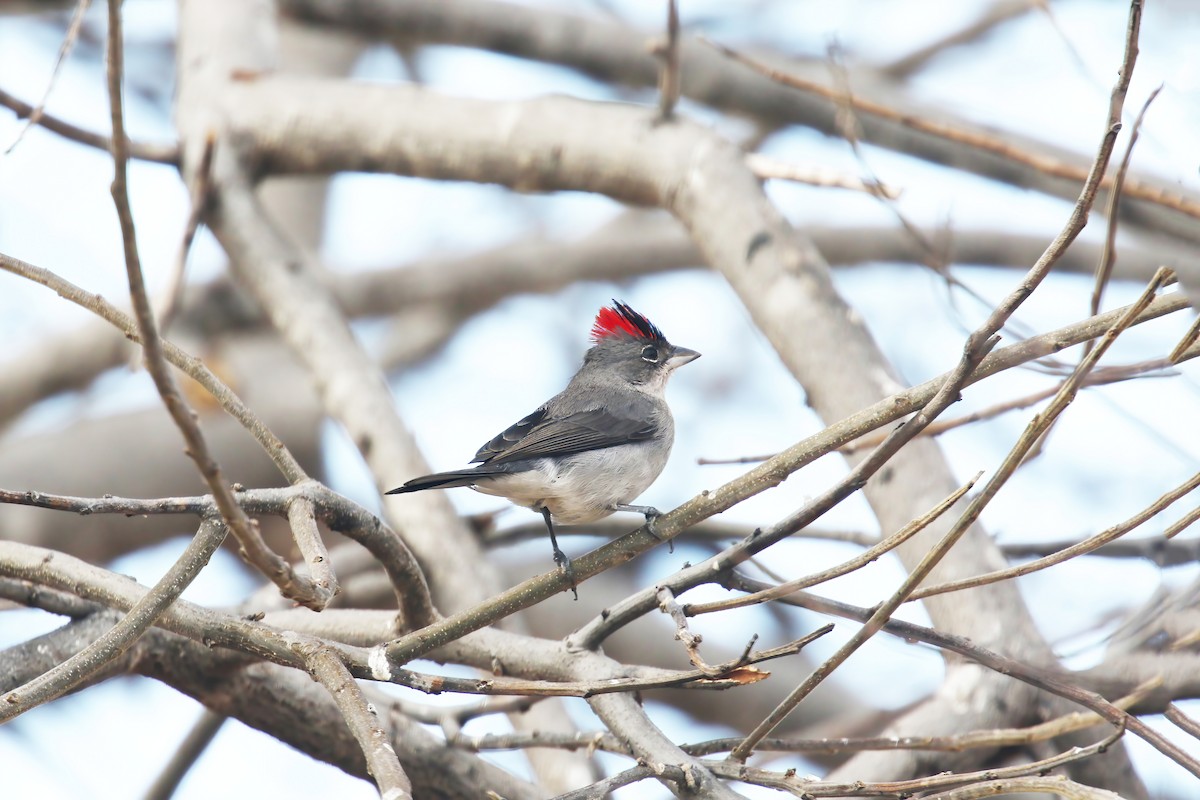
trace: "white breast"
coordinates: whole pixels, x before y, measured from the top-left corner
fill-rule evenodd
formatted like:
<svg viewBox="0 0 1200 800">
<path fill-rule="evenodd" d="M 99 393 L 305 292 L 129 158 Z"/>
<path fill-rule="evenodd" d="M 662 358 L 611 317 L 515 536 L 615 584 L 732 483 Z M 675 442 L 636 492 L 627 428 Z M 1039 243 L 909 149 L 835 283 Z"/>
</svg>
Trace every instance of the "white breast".
<svg viewBox="0 0 1200 800">
<path fill-rule="evenodd" d="M 539 459 L 537 468 L 514 474 L 483 479 L 474 487 L 480 492 L 505 497 L 515 504 L 536 509 L 547 507 L 556 521 L 565 524 L 579 524 L 597 521 L 613 513 L 613 505 L 631 503 L 658 477 L 666 463 L 670 446 L 640 442 L 571 455 L 557 460 Z"/>
</svg>

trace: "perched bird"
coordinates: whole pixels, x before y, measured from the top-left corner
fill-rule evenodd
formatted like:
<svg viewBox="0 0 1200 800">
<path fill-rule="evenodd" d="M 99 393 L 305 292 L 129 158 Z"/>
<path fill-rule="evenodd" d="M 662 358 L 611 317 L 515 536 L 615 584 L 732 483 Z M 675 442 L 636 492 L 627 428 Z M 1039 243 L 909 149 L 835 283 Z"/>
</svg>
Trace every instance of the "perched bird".
<svg viewBox="0 0 1200 800">
<path fill-rule="evenodd" d="M 628 505 L 661 474 L 674 441 L 674 422 L 663 393 L 673 370 L 699 357 L 699 352 L 670 344 L 654 324 L 627 305 L 614 300 L 613 306 L 600 309 L 591 332 L 593 345 L 587 352 L 581 367 L 563 391 L 482 446 L 471 461 L 479 466 L 415 478 L 386 494 L 398 494 L 428 489 L 468 486 L 487 494 L 500 496 L 541 513 L 549 531 L 556 565 L 567 574 L 575 591 L 574 573 L 569 559 L 556 544 L 555 523 L 577 524 L 594 522 L 620 510 L 642 513 L 653 531 L 653 519 L 661 512 L 650 506 Z"/>
</svg>

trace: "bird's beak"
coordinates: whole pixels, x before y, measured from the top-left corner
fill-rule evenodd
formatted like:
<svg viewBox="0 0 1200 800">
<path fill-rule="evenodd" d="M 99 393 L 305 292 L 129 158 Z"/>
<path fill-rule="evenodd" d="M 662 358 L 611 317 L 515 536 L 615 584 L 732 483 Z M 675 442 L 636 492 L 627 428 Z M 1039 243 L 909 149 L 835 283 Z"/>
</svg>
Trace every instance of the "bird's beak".
<svg viewBox="0 0 1200 800">
<path fill-rule="evenodd" d="M 701 353 L 684 347 L 673 346 L 671 354 L 667 360 L 666 365 L 669 370 L 673 370 L 694 360 L 700 357 Z"/>
</svg>

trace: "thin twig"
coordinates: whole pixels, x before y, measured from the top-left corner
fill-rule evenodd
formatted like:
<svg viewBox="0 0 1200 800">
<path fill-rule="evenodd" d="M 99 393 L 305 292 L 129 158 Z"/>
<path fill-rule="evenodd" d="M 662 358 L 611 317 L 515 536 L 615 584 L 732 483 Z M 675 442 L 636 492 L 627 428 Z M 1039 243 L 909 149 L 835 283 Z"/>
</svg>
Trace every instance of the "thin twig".
<svg viewBox="0 0 1200 800">
<path fill-rule="evenodd" d="M 1008 778 L 1003 780 L 991 780 L 960 788 L 925 796 L 923 800 L 979 800 L 1001 796 L 1024 796 L 1030 794 L 1048 794 L 1064 800 L 1123 800 L 1122 796 L 1107 790 L 1093 787 L 1074 781 L 1063 775 Z"/>
<path fill-rule="evenodd" d="M 829 188 L 839 188 L 862 192 L 878 197 L 894 200 L 899 198 L 902 193 L 900 189 L 882 183 L 877 180 L 866 180 L 825 167 L 808 166 L 802 167 L 756 153 L 748 153 L 745 158 L 746 165 L 756 176 L 764 180 L 771 179 L 785 180 L 815 186 Z"/>
<path fill-rule="evenodd" d="M 1105 241 L 1100 262 L 1097 266 L 1091 300 L 1090 311 L 1092 315 L 1099 313 L 1104 292 L 1110 279 L 1116 259 L 1116 237 L 1119 219 L 1120 201 L 1127 173 L 1130 165 L 1134 147 L 1138 139 L 1142 123 L 1149 107 L 1163 88 L 1161 84 L 1147 98 L 1135 120 L 1125 152 L 1116 172 L 1108 199 L 1106 215 L 1107 220 Z M 1090 350 L 1092 342 L 1085 344 L 1085 354 Z"/>
<path fill-rule="evenodd" d="M 1168 357 L 1169 363 L 1176 364 L 1186 359 L 1185 356 L 1193 357 L 1197 354 L 1193 351 L 1189 356 L 1188 351 L 1200 337 L 1200 315 L 1190 323 L 1190 325 L 1185 334 L 1172 350 Z"/>
<path fill-rule="evenodd" d="M 924 67 L 931 61 L 948 50 L 972 43 L 988 35 L 997 27 L 1016 17 L 1021 16 L 1038 5 L 1040 0 L 997 0 L 981 11 L 979 16 L 963 27 L 953 31 L 882 67 L 885 73 L 897 80 L 907 78 Z"/>
<path fill-rule="evenodd" d="M 170 800 L 177 790 L 184 777 L 208 747 L 229 717 L 205 709 L 185 738 L 144 796 L 142 800 Z"/>
<path fill-rule="evenodd" d="M 940 594 L 981 586 L 1030 574 L 1064 562 L 1072 558 L 1092 552 L 1104 545 L 1130 532 L 1200 486 L 1200 471 L 1182 484 L 1164 495 L 1126 520 L 1086 539 L 1049 555 L 1021 565 L 991 572 L 986 574 L 942 583 L 920 589 L 912 595 L 911 600 L 918 600 Z M 1170 535 L 1180 532 L 1181 528 Z"/>
<path fill-rule="evenodd" d="M 752 767 L 733 761 L 718 762 L 712 766 L 713 772 L 720 776 L 791 791 L 801 797 L 887 796 L 910 797 L 930 790 L 993 779 L 1006 780 L 1047 772 L 1055 768 L 1102 753 L 1120 739 L 1124 731 L 1119 726 L 1101 741 L 1087 747 L 1077 747 L 1044 759 L 1008 767 L 993 768 L 969 773 L 941 773 L 922 778 L 884 782 L 871 782 L 857 781 L 845 783 L 806 780 L 795 775 L 793 771 L 785 775 Z"/>
<path fill-rule="evenodd" d="M 1023 409 L 1041 402 L 1053 396 L 1060 389 L 1058 384 L 1044 390 L 1021 397 L 999 402 L 979 410 L 953 419 L 936 421 L 922 432 L 923 436 L 937 436 L 973 423 L 994 418 L 1012 411 Z M 1116 366 L 1093 370 L 1084 381 L 1080 388 L 1091 388 L 1135 379 L 1149 373 L 1156 373 L 1167 366 L 1162 360 L 1152 360 L 1128 366 Z M 844 454 L 855 452 L 866 447 L 874 446 L 882 437 L 876 433 L 842 447 L 838 451 Z M 1094 339 L 1088 341 L 1084 346 L 1091 343 Z"/>
<path fill-rule="evenodd" d="M 679 39 L 680 25 L 677 0 L 667 0 L 667 17 L 666 34 L 664 39 L 654 44 L 651 51 L 661 62 L 659 74 L 659 106 L 660 120 L 671 120 L 681 92 L 681 72 L 679 48 Z"/>
<path fill-rule="evenodd" d="M 756 745 L 772 731 L 826 678 L 877 632 L 897 609 L 904 603 L 916 587 L 951 549 L 969 526 L 960 522 L 954 525 L 924 557 L 889 598 L 877 606 L 871 616 L 853 636 L 815 670 L 762 720 L 730 754 L 730 758 L 744 763 Z"/>
<path fill-rule="evenodd" d="M 314 504 L 311 498 L 299 493 L 287 506 L 287 516 L 294 540 L 304 562 L 308 568 L 310 581 L 316 595 L 314 601 L 317 608 L 323 608 L 339 591 L 338 583 L 330 561 L 328 551 L 316 523 Z"/>
<path fill-rule="evenodd" d="M 161 617 L 203 568 L 224 540 L 228 528 L 220 522 L 210 519 L 204 521 L 184 552 L 153 587 L 134 604 L 119 622 L 82 650 L 33 680 L 0 696 L 0 723 L 63 695 L 97 672 L 106 664 L 118 657 Z"/>
<path fill-rule="evenodd" d="M 616 790 L 650 778 L 672 778 L 681 784 L 684 780 L 682 769 L 674 765 L 662 765 L 662 769 L 658 771 L 653 770 L 647 765 L 639 765 L 603 779 L 595 783 L 558 795 L 550 800 L 604 800 L 612 795 Z"/>
<path fill-rule="evenodd" d="M 1185 713 L 1173 703 L 1168 705 L 1164 713 L 1164 716 L 1182 730 L 1194 737 L 1200 739 L 1200 724 Z"/>
<path fill-rule="evenodd" d="M 1029 167 L 1042 174 L 1071 181 L 1083 182 L 1087 179 L 1088 171 L 1053 158 L 1022 150 L 1003 137 L 963 128 L 922 117 L 861 97 L 846 98 L 841 91 L 774 68 L 749 56 L 701 36 L 697 39 L 730 58 L 781 84 L 840 103 L 848 103 L 858 112 L 872 115 L 929 135 L 968 146 Z M 1173 195 L 1140 181 L 1129 180 L 1125 188 L 1125 196 L 1166 207 L 1194 218 L 1200 218 L 1200 203 L 1180 195 Z M 1111 178 L 1100 183 L 1101 188 L 1110 188 Z"/>
<path fill-rule="evenodd" d="M 1070 683 L 1065 675 L 1036 668 L 978 646 L 965 637 L 943 633 L 934 629 L 893 619 L 885 623 L 883 631 L 907 641 L 920 641 L 965 657 L 987 668 L 1076 703 L 1096 713 L 1115 726 L 1120 726 L 1144 740 L 1161 753 L 1194 775 L 1200 778 L 1200 761 L 1195 758 L 1134 715 L 1126 712 L 1096 693 Z M 799 592 L 779 599 L 784 603 L 831 615 L 862 621 L 871 618 L 872 610 L 859 607 L 804 592 Z M 762 590 L 770 585 L 734 571 L 728 577 L 726 586 L 747 591 Z"/>
<path fill-rule="evenodd" d="M 77 0 L 67 31 L 61 44 L 49 79 L 42 96 L 36 106 L 30 109 L 26 122 L 19 130 L 13 141 L 5 151 L 5 155 L 11 154 L 19 144 L 29 129 L 41 123 L 45 107 L 61 73 L 62 68 L 78 39 L 86 13 L 91 4 L 91 0 Z"/>
<path fill-rule="evenodd" d="M 1015 410 L 1020 410 L 1048 399 L 1057 392 L 1059 387 L 1055 386 L 1014 399 L 999 402 L 963 416 L 933 422 L 921 432 L 920 437 L 933 437 L 964 426 L 997 417 Z M 1083 383 L 1084 387 L 1096 387 L 1131 380 L 1149 373 L 1155 373 L 1171 365 L 1168 361 L 1157 359 L 1127 366 L 1114 366 L 1094 370 Z M 719 465 L 759 463 L 773 457 L 776 453 L 728 458 L 698 458 L 696 464 L 701 465 Z M 839 447 L 838 452 L 847 454 L 878 445 L 887 435 L 876 432 Z M 1200 326 L 1200 317 L 1196 325 Z"/>
<path fill-rule="evenodd" d="M 406 626 L 428 625 L 438 618 L 423 573 L 415 558 L 395 532 L 372 513 L 314 480 L 287 487 L 243 490 L 238 493 L 239 503 L 248 514 L 287 516 L 296 498 L 304 498 L 311 502 L 320 519 L 332 529 L 361 544 L 383 567 L 393 587 Z M 0 503 L 24 505 L 85 515 L 96 514 L 122 514 L 128 516 L 167 514 L 190 514 L 212 516 L 219 513 L 214 496 L 170 497 L 149 500 L 109 496 L 98 498 L 76 497 L 28 490 L 16 491 L 0 488 Z"/>
<path fill-rule="evenodd" d="M 670 588 L 665 586 L 658 589 L 659 608 L 670 616 L 676 625 L 675 639 L 683 644 L 688 655 L 689 660 L 694 666 L 707 672 L 711 669 L 699 653 L 699 645 L 703 640 L 702 636 L 691 631 L 688 625 L 687 618 Z M 755 634 L 750 641 L 752 645 L 759 636 Z"/>
<path fill-rule="evenodd" d="M 1050 397 L 1059 389 L 1056 385 L 1048 389 L 1018 398 L 997 403 L 972 413 L 946 420 L 938 420 L 921 433 L 926 437 L 934 437 L 969 424 L 991 419 L 1013 411 L 1023 409 L 1041 402 Z M 866 447 L 874 446 L 880 435 L 876 433 L 840 448 L 839 452 L 846 454 L 855 452 Z"/>
<path fill-rule="evenodd" d="M 923 254 L 920 262 L 941 277 L 950 289 L 957 288 L 984 307 L 991 306 L 985 298 L 949 270 L 949 257 L 946 245 L 938 246 L 909 217 L 896 202 L 896 198 L 877 192 L 876 197 L 894 216 L 903 230 L 915 244 L 917 251 Z M 860 133 L 861 127 L 853 106 L 847 102 L 840 104 L 839 112 L 835 118 L 858 163 L 871 182 L 877 184 L 882 183 L 862 147 Z M 848 100 L 853 97 L 850 85 L 849 73 L 842 62 L 839 49 L 834 45 L 830 50 L 830 63 L 836 68 L 834 74 L 842 90 L 841 96 Z"/>
<path fill-rule="evenodd" d="M 224 409 L 250 432 L 286 478 L 293 484 L 310 479 L 298 462 L 286 447 L 238 396 L 199 359 L 189 354 L 169 341 L 162 338 L 163 353 L 170 363 L 194 379 L 210 393 Z M 99 295 L 85 290 L 51 271 L 0 253 L 0 269 L 28 279 L 53 290 L 62 297 L 96 314 L 124 333 L 132 341 L 142 343 L 142 338 L 135 320 Z"/>
<path fill-rule="evenodd" d="M 140 262 L 127 186 L 128 145 L 125 136 L 122 93 L 123 57 L 120 10 L 120 0 L 109 0 L 109 57 L 108 80 L 113 132 L 113 155 L 115 174 L 111 190 L 121 228 L 130 293 L 146 365 L 166 408 L 182 434 L 187 450 L 212 493 L 222 516 L 238 543 L 240 556 L 278 586 L 283 596 L 320 609 L 319 596 L 307 578 L 296 573 L 288 562 L 269 548 L 263 539 L 256 523 L 245 514 L 209 449 L 195 413 L 184 399 L 168 366 L 163 344 L 149 299 Z"/>
<path fill-rule="evenodd" d="M 906 736 L 852 737 L 825 739 L 764 739 L 756 749 L 760 752 L 802 752 L 834 755 L 869 750 L 925 750 L 955 752 L 976 748 L 993 748 L 1026 746 L 1105 723 L 1105 719 L 1094 712 L 1074 712 L 1026 728 L 978 730 L 956 735 L 940 736 Z M 731 751 L 743 737 L 728 737 L 681 746 L 689 754 L 701 756 Z M 1112 705 L 1126 710 L 1144 699 L 1153 691 L 1162 687 L 1162 679 L 1155 679 L 1145 683 Z"/>
<path fill-rule="evenodd" d="M 364 755 L 369 773 L 374 779 L 383 800 L 413 800 L 412 785 L 400 763 L 388 735 L 379 723 L 375 710 L 367 701 L 359 686 L 338 656 L 329 647 L 305 645 L 298 648 L 311 673 L 327 690 L 334 700 L 342 716 Z"/>
<path fill-rule="evenodd" d="M 1083 228 L 1114 146 L 1124 100 L 1136 58 L 1141 16 L 1140 0 L 1131 3 L 1125 50 L 1120 76 L 1111 94 L 1106 130 L 1086 181 L 1069 219 L 1059 235 L 1029 272 L 1020 286 L 1000 303 L 984 323 L 968 337 L 958 367 L 933 400 L 858 466 L 869 463 L 909 426 L 924 428 L 939 411 L 954 400 L 985 354 L 995 343 L 995 334 L 1043 280 L 1056 260 Z M 989 481 L 956 522 L 891 596 L 882 604 L 854 636 L 805 680 L 762 721 L 731 754 L 731 758 L 744 762 L 757 742 L 766 736 L 839 665 L 873 635 L 942 558 L 975 522 L 984 508 L 1019 463 L 1037 437 L 1023 436 L 1006 459 L 999 472 Z M 1071 402 L 1080 382 L 1115 337 L 1135 315 L 1132 309 L 1107 335 L 1103 343 L 1081 362 L 1079 370 L 1064 385 L 1039 424 L 1030 426 L 1030 433 L 1042 431 Z M 1161 270 L 1142 298 L 1147 303 L 1166 275 Z"/>
<path fill-rule="evenodd" d="M 1185 530 L 1197 521 L 1200 517 L 1200 507 L 1197 507 L 1186 514 L 1180 519 L 1173 523 L 1164 530 L 1163 537 L 1164 540 L 1169 540 Z"/>
<path fill-rule="evenodd" d="M 769 590 L 720 601 L 693 604 L 689 603 L 683 609 L 685 615 L 692 616 L 767 602 L 778 597 L 831 580 L 854 571 L 876 560 L 910 539 L 942 515 L 971 489 L 983 473 L 979 473 L 971 480 L 958 489 L 932 509 L 906 525 L 899 531 L 884 539 L 857 556 L 833 567 L 796 580 L 781 584 Z"/>
<path fill-rule="evenodd" d="M 159 314 L 161 328 L 164 333 L 169 329 L 179 310 L 182 303 L 188 257 L 196 235 L 200 227 L 207 203 L 210 183 L 210 173 L 216 144 L 215 135 L 210 135 L 205 142 L 198 166 L 190 190 L 190 209 L 170 280 L 163 292 L 163 300 Z"/>
<path fill-rule="evenodd" d="M 107 152 L 111 152 L 112 144 L 111 138 L 86 130 L 47 113 L 41 113 L 38 123 L 40 126 L 67 139 Z M 178 166 L 180 157 L 178 144 L 153 144 L 142 142 L 128 142 L 130 156 L 135 159 L 174 166 Z M 33 114 L 35 107 L 0 89 L 0 105 L 11 110 L 20 118 L 27 117 Z"/>
<path fill-rule="evenodd" d="M 603 731 L 562 733 L 537 730 L 533 731 L 513 731 L 508 733 L 467 736 L 459 735 L 447 742 L 454 747 L 474 752 L 501 750 L 520 750 L 538 748 L 562 749 L 570 751 L 585 750 L 590 754 L 596 750 L 627 755 L 632 755 L 632 749 L 613 734 Z"/>
<path fill-rule="evenodd" d="M 803 647 L 834 630 L 832 625 L 823 626 L 801 638 L 780 647 L 756 653 L 752 650 L 759 637 L 756 633 L 750 638 L 741 655 L 721 664 L 708 665 L 700 655 L 698 649 L 702 637 L 690 631 L 684 611 L 668 587 L 661 587 L 657 592 L 662 610 L 671 616 L 677 627 L 676 639 L 682 642 L 688 652 L 691 663 L 704 674 L 712 678 L 737 677 L 747 683 L 757 682 L 762 674 L 756 670 L 743 671 L 742 668 L 769 655 L 775 657 L 799 652 Z"/>
<path fill-rule="evenodd" d="M 676 688 L 702 690 L 725 690 L 763 681 L 771 674 L 754 668 L 755 664 L 796 654 L 807 644 L 832 631 L 832 626 L 826 625 L 802 638 L 781 646 L 747 654 L 707 669 L 675 670 L 647 669 L 645 675 L 582 681 L 559 681 L 529 680 L 507 677 L 470 679 L 428 675 L 401 668 L 391 668 L 391 681 L 432 694 L 450 692 L 474 695 L 590 698 L 605 694 L 624 693 L 665 688 Z"/>
<path fill-rule="evenodd" d="M 477 695 L 593 698 L 600 695 L 666 688 L 706 690 L 725 690 L 765 680 L 771 674 L 754 668 L 754 664 L 796 654 L 806 645 L 832 631 L 832 626 L 826 625 L 801 638 L 778 647 L 744 654 L 727 662 L 702 669 L 680 670 L 647 669 L 645 676 L 621 677 L 584 681 L 556 681 L 528 680 L 506 677 L 470 679 L 444 676 L 432 676 L 401 668 L 391 667 L 390 677 L 393 682 L 431 694 L 449 692 Z"/>
</svg>

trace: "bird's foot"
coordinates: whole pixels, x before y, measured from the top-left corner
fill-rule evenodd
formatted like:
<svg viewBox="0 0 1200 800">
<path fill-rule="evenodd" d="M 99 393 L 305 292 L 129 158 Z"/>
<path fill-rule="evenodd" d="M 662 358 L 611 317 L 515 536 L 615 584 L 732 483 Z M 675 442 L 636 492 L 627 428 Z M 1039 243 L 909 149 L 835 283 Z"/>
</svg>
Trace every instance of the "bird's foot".
<svg viewBox="0 0 1200 800">
<path fill-rule="evenodd" d="M 631 505 L 623 504 L 617 504 L 614 510 L 639 513 L 643 514 L 645 518 L 645 525 L 649 533 L 660 541 L 666 541 L 668 544 L 669 552 L 673 554 L 673 540 L 670 539 L 660 534 L 657 527 L 657 518 L 663 515 L 657 508 L 650 506 Z"/>
<path fill-rule="evenodd" d="M 542 505 L 538 510 L 543 516 L 550 538 L 555 562 L 559 569 L 569 580 L 571 590 L 576 601 L 578 600 L 577 583 L 571 560 L 559 547 L 557 543 L 555 528 L 550 510 Z"/>
<path fill-rule="evenodd" d="M 554 560 L 560 572 L 564 574 L 570 582 L 570 587 L 575 600 L 578 600 L 577 584 L 575 574 L 571 560 L 563 551 L 555 547 L 554 552 Z"/>
</svg>

